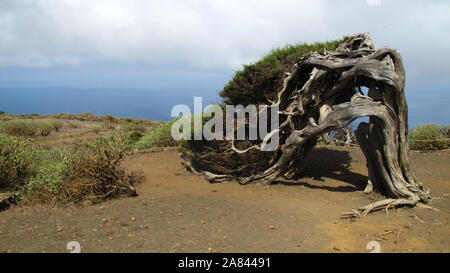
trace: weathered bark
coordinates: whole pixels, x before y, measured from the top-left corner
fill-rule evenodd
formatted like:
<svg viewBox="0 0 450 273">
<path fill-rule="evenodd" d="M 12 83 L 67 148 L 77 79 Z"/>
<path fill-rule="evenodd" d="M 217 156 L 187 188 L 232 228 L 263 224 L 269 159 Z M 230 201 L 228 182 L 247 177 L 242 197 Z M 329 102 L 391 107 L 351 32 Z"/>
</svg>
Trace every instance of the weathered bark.
<svg viewBox="0 0 450 273">
<path fill-rule="evenodd" d="M 364 215 L 373 210 L 404 205 L 414 205 L 420 202 L 427 202 L 430 198 L 429 193 L 412 173 L 409 164 L 407 136 L 408 132 L 408 111 L 404 93 L 405 81 L 405 72 L 400 53 L 394 49 L 385 47 L 375 51 L 371 40 L 367 33 L 350 37 L 334 51 L 327 52 L 323 55 L 314 52 L 307 55 L 288 72 L 273 104 L 280 106 L 280 112 L 286 116 L 282 121 L 279 130 L 287 136 L 278 150 L 273 152 L 273 164 L 268 168 L 248 176 L 241 176 L 222 167 L 221 172 L 217 174 L 200 169 L 215 163 L 196 156 L 184 156 L 187 167 L 210 181 L 220 181 L 233 178 L 244 184 L 255 182 L 269 184 L 281 176 L 293 176 L 303 169 L 307 153 L 315 144 L 318 137 L 330 131 L 345 127 L 355 119 L 366 116 L 370 117 L 368 123 L 361 123 L 355 133 L 359 144 L 366 158 L 369 172 L 368 185 L 365 192 L 370 192 L 372 186 L 390 198 L 343 214 L 344 217 L 356 217 Z M 231 141 L 229 150 L 240 155 L 245 155 L 258 146 L 238 150 Z M 361 94 L 361 85 L 369 88 L 368 97 Z M 190 163 L 197 160 L 196 168 Z"/>
</svg>

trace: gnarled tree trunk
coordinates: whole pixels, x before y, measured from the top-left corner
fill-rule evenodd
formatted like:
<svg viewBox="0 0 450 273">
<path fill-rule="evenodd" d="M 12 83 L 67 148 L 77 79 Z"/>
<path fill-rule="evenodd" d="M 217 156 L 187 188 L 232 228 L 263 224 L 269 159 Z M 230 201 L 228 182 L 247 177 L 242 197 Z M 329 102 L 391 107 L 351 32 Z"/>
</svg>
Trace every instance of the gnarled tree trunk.
<svg viewBox="0 0 450 273">
<path fill-rule="evenodd" d="M 314 52 L 303 57 L 285 77 L 273 104 L 279 106 L 281 115 L 279 132 L 283 143 L 278 150 L 271 152 L 260 151 L 260 143 L 250 147 L 243 147 L 239 150 L 233 141 L 228 141 L 220 146 L 221 151 L 214 151 L 212 144 L 202 143 L 203 147 L 191 146 L 191 151 L 183 155 L 187 167 L 196 173 L 213 182 L 236 178 L 241 184 L 256 183 L 269 184 L 281 176 L 291 177 L 301 171 L 305 164 L 304 158 L 316 142 L 318 137 L 330 131 L 344 127 L 357 118 L 369 116 L 369 123 L 361 123 L 355 133 L 359 144 L 366 158 L 369 174 L 368 185 L 376 188 L 389 198 L 343 214 L 349 217 L 358 217 L 378 209 L 406 205 L 414 205 L 420 202 L 427 202 L 430 197 L 429 193 L 411 172 L 409 162 L 407 137 L 408 131 L 408 110 L 404 93 L 405 83 L 405 72 L 400 54 L 397 50 L 385 47 L 374 51 L 372 39 L 366 33 L 350 37 L 334 51 L 326 52 L 322 55 Z M 255 164 L 250 175 L 243 174 L 242 169 L 227 169 L 226 162 L 232 160 L 240 160 L 246 156 L 255 158 Z M 262 169 L 258 161 L 270 162 L 270 166 Z M 369 88 L 368 96 L 364 95 L 361 90 L 362 86 Z M 215 166 L 220 160 L 220 168 Z"/>
</svg>

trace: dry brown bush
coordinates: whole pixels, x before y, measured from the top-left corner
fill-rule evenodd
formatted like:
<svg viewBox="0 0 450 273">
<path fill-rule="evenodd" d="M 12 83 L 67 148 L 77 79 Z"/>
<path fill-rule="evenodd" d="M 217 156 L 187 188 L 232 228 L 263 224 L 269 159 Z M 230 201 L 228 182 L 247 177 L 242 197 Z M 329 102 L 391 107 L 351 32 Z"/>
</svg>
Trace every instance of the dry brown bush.
<svg viewBox="0 0 450 273">
<path fill-rule="evenodd" d="M 64 199 L 71 201 L 79 201 L 88 199 L 95 202 L 114 197 L 125 196 L 135 196 L 136 192 L 132 185 L 142 180 L 142 175 L 138 173 L 130 173 L 125 171 L 121 164 L 122 160 L 129 153 L 124 140 L 117 138 L 111 138 L 109 139 L 103 139 L 88 147 L 79 151 L 69 164 L 68 172 L 65 179 L 61 193 Z"/>
</svg>

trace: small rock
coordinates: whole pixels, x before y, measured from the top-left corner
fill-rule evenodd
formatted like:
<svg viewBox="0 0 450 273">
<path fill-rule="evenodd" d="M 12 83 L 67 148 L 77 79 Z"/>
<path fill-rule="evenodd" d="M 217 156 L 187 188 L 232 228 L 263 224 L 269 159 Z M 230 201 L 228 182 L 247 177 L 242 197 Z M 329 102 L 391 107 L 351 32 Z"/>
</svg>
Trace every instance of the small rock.
<svg viewBox="0 0 450 273">
<path fill-rule="evenodd" d="M 103 222 L 105 223 L 109 220 L 107 218 L 103 218 L 102 221 Z"/>
<path fill-rule="evenodd" d="M 341 251 L 341 249 L 335 246 L 334 245 L 333 250 L 337 251 Z"/>
<path fill-rule="evenodd" d="M 272 230 L 275 230 L 277 228 L 275 226 L 271 225 L 270 224 L 268 228 Z"/>
<path fill-rule="evenodd" d="M 136 218 L 134 217 L 130 217 L 131 222 L 132 221 L 136 221 Z"/>
<path fill-rule="evenodd" d="M 178 216 L 183 216 L 183 214 L 182 213 L 178 213 Z"/>
</svg>

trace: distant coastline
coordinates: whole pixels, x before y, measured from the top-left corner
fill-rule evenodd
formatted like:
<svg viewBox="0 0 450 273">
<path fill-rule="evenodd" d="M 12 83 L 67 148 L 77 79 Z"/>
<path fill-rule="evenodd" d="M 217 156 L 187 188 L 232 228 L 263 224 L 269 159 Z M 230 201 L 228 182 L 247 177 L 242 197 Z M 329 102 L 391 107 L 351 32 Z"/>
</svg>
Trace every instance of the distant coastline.
<svg viewBox="0 0 450 273">
<path fill-rule="evenodd" d="M 190 90 L 186 91 L 160 90 L 141 88 L 89 88 L 46 86 L 1 86 L 0 91 L 0 111 L 15 114 L 29 114 L 50 115 L 64 113 L 76 114 L 91 112 L 96 115 L 111 115 L 119 117 L 126 117 L 160 121 L 171 121 L 170 113 L 173 106 L 177 104 L 185 104 L 192 107 L 194 96 L 203 96 L 203 101 L 208 104 L 219 102 L 221 98 L 217 95 L 218 91 L 201 90 L 197 92 Z M 436 93 L 432 97 L 416 92 L 406 92 L 409 108 L 409 124 L 411 128 L 421 124 L 434 123 L 441 125 L 450 124 L 450 109 L 441 105 L 448 105 L 450 101 L 445 91 Z"/>
<path fill-rule="evenodd" d="M 91 112 L 97 115 L 111 115 L 119 117 L 125 117 L 163 121 L 168 121 L 172 119 L 170 115 L 172 107 L 178 104 L 193 105 L 193 96 L 203 96 L 204 102 L 208 104 L 221 101 L 216 91 L 210 92 L 202 91 L 185 93 L 178 91 L 160 89 L 132 88 L 127 89 L 121 88 L 88 88 L 66 87 L 48 87 L 10 86 L 8 87 L 0 87 L 0 111 L 15 114 L 31 114 L 48 115 L 64 113 L 78 114 L 80 113 Z"/>
</svg>

